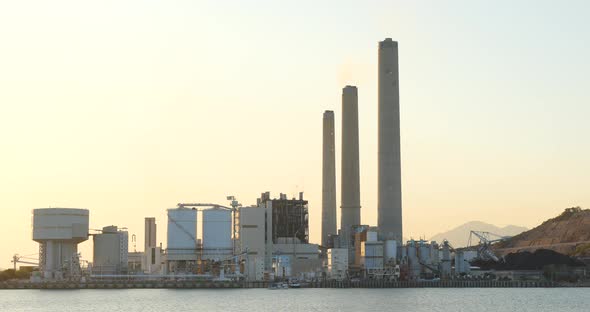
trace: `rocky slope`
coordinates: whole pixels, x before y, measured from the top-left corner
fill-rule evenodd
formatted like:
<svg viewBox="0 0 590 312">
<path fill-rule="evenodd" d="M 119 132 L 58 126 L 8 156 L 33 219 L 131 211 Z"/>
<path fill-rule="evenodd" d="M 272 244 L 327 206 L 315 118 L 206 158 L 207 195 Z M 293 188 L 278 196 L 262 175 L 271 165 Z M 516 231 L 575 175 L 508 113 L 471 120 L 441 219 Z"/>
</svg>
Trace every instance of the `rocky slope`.
<svg viewBox="0 0 590 312">
<path fill-rule="evenodd" d="M 579 207 L 568 208 L 558 217 L 547 220 L 540 225 L 530 230 L 517 235 L 506 241 L 494 244 L 494 248 L 498 254 L 507 254 L 511 252 L 526 251 L 534 251 L 538 249 L 549 249 L 564 254 L 585 257 L 590 256 L 590 209 L 583 210 Z"/>
</svg>

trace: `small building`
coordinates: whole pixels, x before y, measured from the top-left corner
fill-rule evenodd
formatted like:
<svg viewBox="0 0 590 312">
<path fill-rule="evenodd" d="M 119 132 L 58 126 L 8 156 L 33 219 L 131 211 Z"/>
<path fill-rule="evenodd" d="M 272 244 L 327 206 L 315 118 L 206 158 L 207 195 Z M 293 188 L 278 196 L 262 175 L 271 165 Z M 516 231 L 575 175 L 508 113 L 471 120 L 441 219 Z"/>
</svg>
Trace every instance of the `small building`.
<svg viewBox="0 0 590 312">
<path fill-rule="evenodd" d="M 270 271 L 270 264 L 267 268 L 266 261 L 266 252 L 268 243 L 266 232 L 267 230 L 265 221 L 267 217 L 265 207 L 241 207 L 239 215 L 240 229 L 238 245 L 241 253 L 245 253 L 245 267 L 241 269 L 245 275 L 247 280 L 264 280 L 264 271 Z"/>
<path fill-rule="evenodd" d="M 320 256 L 318 244 L 301 244 L 297 239 L 279 238 L 277 243 L 273 245 L 273 256 L 276 258 L 282 259 L 283 263 L 288 264 L 290 268 L 286 271 L 282 272 L 274 272 L 276 277 L 280 276 L 279 273 L 290 272 L 289 276 L 282 276 L 289 278 L 302 278 L 308 276 L 310 276 L 322 271 L 322 262 Z"/>
<path fill-rule="evenodd" d="M 129 252 L 128 255 L 128 266 L 127 264 L 129 274 L 140 274 L 142 271 L 143 273 L 142 264 L 144 260 L 144 253 L 135 251 L 136 252 Z"/>
<path fill-rule="evenodd" d="M 163 255 L 163 251 L 161 247 L 149 247 L 143 254 L 142 264 L 143 272 L 146 274 L 161 274 L 163 267 L 163 262 L 165 264 Z"/>
<path fill-rule="evenodd" d="M 348 250 L 345 248 L 331 248 L 327 250 L 327 275 L 329 279 L 339 280 L 343 280 L 347 278 L 348 266 Z"/>
</svg>

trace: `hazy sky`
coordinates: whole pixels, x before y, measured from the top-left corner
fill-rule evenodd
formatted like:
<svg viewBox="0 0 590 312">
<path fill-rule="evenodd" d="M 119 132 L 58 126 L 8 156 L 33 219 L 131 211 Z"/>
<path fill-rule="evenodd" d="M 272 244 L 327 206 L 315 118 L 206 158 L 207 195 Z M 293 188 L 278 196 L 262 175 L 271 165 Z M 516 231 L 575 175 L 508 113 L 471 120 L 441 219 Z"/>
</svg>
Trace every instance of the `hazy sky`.
<svg viewBox="0 0 590 312">
<path fill-rule="evenodd" d="M 138 234 L 138 246 L 143 246 L 143 217 L 157 217 L 158 241 L 165 242 L 166 209 L 187 201 L 226 203 L 225 195 L 234 195 L 244 204 L 254 204 L 261 191 L 292 194 L 303 190 L 310 202 L 311 241 L 320 241 L 322 112 L 327 109 L 336 111 L 337 164 L 340 168 L 341 87 L 349 83 L 359 87 L 359 104 L 362 223 L 376 225 L 377 166 L 377 43 L 387 37 L 399 41 L 404 228 L 406 237 L 427 237 L 471 220 L 531 227 L 573 205 L 590 207 L 590 75 L 590 6 L 587 1 L 246 1 L 54 1 L 0 0 L 0 267 L 9 267 L 12 254 L 37 253 L 37 244 L 31 241 L 31 209 L 50 206 L 90 208 L 92 229 L 112 224 L 129 228 L 130 234 Z M 82 244 L 83 257 L 91 259 L 91 242 Z"/>
</svg>

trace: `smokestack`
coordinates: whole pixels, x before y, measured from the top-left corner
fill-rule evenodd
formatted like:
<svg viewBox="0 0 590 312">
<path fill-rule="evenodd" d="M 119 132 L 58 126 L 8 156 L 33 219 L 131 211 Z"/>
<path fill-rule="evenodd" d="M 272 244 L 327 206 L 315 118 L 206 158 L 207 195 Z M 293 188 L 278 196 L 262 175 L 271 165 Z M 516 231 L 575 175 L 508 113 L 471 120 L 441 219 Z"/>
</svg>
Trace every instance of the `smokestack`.
<svg viewBox="0 0 590 312">
<path fill-rule="evenodd" d="M 335 157 L 335 134 L 334 130 L 335 124 L 333 111 L 325 111 L 323 115 L 323 140 L 322 187 L 322 236 L 321 238 L 322 246 L 327 246 L 329 235 L 337 234 L 337 221 L 336 198 L 336 180 Z"/>
<path fill-rule="evenodd" d="M 347 86 L 343 89 L 342 100 L 342 141 L 341 204 L 341 229 L 348 240 L 351 233 L 351 226 L 356 225 L 360 225 L 360 200 L 359 155 L 358 105 L 358 95 L 356 86 Z"/>
<path fill-rule="evenodd" d="M 379 43 L 378 63 L 378 226 L 383 239 L 395 239 L 401 244 L 403 239 L 402 220 L 401 175 L 400 134 L 399 89 L 398 43 L 389 38 Z"/>
</svg>

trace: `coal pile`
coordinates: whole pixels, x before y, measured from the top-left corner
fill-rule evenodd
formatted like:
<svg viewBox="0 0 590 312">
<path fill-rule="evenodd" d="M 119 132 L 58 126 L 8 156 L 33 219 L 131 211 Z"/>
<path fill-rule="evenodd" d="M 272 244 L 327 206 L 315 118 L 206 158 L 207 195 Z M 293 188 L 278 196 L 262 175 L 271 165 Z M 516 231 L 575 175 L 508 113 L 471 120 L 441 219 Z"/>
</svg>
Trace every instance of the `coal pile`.
<svg viewBox="0 0 590 312">
<path fill-rule="evenodd" d="M 532 253 L 527 251 L 523 252 L 511 253 L 505 256 L 503 260 L 498 263 L 491 261 L 476 260 L 471 264 L 480 267 L 485 270 L 487 269 L 504 270 L 542 270 L 545 266 L 550 265 L 567 266 L 571 267 L 584 266 L 584 263 L 566 255 L 547 249 L 539 249 Z"/>
</svg>

